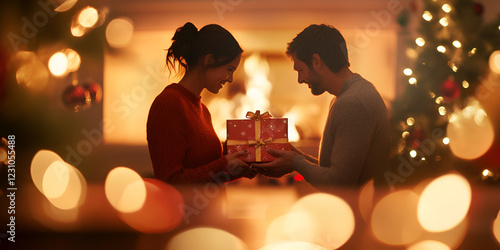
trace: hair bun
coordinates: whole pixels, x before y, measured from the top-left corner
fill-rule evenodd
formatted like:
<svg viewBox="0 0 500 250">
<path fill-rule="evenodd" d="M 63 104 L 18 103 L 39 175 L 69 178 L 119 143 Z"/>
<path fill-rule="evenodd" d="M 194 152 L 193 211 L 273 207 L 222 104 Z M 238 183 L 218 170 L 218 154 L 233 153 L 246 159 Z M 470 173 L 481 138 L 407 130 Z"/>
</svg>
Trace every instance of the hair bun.
<svg viewBox="0 0 500 250">
<path fill-rule="evenodd" d="M 198 34 L 198 30 L 195 25 L 190 22 L 188 22 L 183 26 L 178 28 L 172 39 L 173 41 L 177 41 L 182 44 L 189 44 L 193 42 L 196 38 Z"/>
</svg>

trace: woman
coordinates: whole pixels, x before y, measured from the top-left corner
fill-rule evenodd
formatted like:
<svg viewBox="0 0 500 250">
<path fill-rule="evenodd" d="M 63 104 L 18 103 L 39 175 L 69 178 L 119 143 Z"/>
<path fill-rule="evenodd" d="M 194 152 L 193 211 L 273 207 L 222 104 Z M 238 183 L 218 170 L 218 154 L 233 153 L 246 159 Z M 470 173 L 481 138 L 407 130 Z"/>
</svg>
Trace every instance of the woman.
<svg viewBox="0 0 500 250">
<path fill-rule="evenodd" d="M 168 50 L 166 60 L 169 70 L 175 69 L 176 65 L 186 73 L 179 82 L 168 85 L 155 99 L 150 109 L 147 124 L 147 136 L 149 151 L 153 166 L 155 177 L 170 183 L 182 184 L 205 183 L 217 181 L 229 181 L 244 176 L 250 178 L 255 177 L 255 172 L 249 169 L 249 165 L 237 158 L 247 152 L 239 152 L 223 156 L 221 143 L 214 130 L 211 120 L 211 116 L 207 108 L 201 101 L 201 92 L 205 89 L 215 94 L 222 88 L 224 84 L 233 80 L 233 74 L 240 62 L 242 50 L 238 43 L 230 33 L 219 25 L 212 24 L 205 26 L 199 30 L 190 22 L 177 29 L 172 39 L 173 43 Z"/>
</svg>

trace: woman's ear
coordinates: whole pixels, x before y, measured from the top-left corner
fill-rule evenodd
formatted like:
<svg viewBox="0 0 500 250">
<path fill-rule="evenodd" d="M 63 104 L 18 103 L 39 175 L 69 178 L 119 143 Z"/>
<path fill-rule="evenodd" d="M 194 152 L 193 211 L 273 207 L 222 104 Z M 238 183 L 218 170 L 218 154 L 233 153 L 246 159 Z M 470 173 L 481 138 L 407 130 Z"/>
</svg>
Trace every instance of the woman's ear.
<svg viewBox="0 0 500 250">
<path fill-rule="evenodd" d="M 207 67 L 213 64 L 214 62 L 215 64 L 215 60 L 213 55 L 211 54 L 207 54 L 204 59 L 204 66 Z"/>
</svg>

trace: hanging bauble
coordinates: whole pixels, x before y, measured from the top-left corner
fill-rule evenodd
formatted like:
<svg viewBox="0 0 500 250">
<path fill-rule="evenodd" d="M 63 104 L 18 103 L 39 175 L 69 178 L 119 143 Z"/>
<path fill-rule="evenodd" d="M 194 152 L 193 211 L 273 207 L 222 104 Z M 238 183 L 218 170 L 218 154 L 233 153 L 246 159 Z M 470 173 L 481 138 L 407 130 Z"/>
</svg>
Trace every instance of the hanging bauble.
<svg viewBox="0 0 500 250">
<path fill-rule="evenodd" d="M 410 135 L 408 139 L 408 144 L 407 144 L 410 148 L 415 149 L 419 148 L 421 142 L 426 139 L 426 134 L 424 130 L 419 127 L 421 126 L 417 126 L 412 130 L 410 131 Z"/>
<path fill-rule="evenodd" d="M 80 112 L 78 111 L 84 110 L 90 107 L 91 103 L 91 97 L 89 91 L 83 87 L 78 85 L 74 86 L 72 86 L 74 85 L 70 86 L 64 91 L 63 96 L 63 102 L 64 104 L 75 112 Z"/>
<path fill-rule="evenodd" d="M 484 11 L 484 7 L 483 6 L 481 3 L 474 3 L 474 11 L 476 15 L 482 15 Z"/>
<path fill-rule="evenodd" d="M 460 96 L 461 92 L 461 90 L 457 83 L 452 79 L 447 79 L 441 84 L 440 89 L 441 96 L 443 96 L 444 102 L 449 103 L 453 102 L 454 101 Z"/>
<path fill-rule="evenodd" d="M 99 104 L 102 99 L 102 88 L 100 84 L 96 82 L 88 82 L 82 86 L 89 92 L 91 98 L 91 102 L 94 104 Z"/>
<path fill-rule="evenodd" d="M 401 11 L 401 12 L 397 18 L 397 21 L 399 25 L 403 27 L 407 26 L 408 22 L 409 22 L 409 18 L 408 15 L 409 15 L 407 10 L 405 10 Z"/>
<path fill-rule="evenodd" d="M 410 2 L 410 10 L 414 13 L 415 13 L 419 10 L 418 9 L 417 1 L 413 0 L 411 1 Z"/>
</svg>

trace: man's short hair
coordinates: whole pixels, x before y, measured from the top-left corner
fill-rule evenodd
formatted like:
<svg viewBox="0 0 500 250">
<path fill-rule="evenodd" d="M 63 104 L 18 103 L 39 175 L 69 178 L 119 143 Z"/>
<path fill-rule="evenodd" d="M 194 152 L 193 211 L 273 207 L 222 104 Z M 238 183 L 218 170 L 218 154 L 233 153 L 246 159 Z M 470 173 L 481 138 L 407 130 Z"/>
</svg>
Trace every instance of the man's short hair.
<svg viewBox="0 0 500 250">
<path fill-rule="evenodd" d="M 311 68 L 312 66 L 312 58 L 313 54 L 318 54 L 332 72 L 337 73 L 345 66 L 350 67 L 345 39 L 337 29 L 330 25 L 323 24 L 319 25 L 314 24 L 307 27 L 294 38 L 288 45 L 286 53 L 287 55 L 291 56 L 295 53 L 296 57 Z"/>
</svg>

